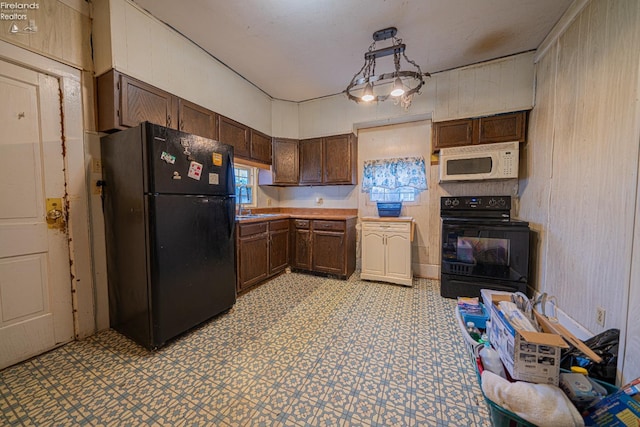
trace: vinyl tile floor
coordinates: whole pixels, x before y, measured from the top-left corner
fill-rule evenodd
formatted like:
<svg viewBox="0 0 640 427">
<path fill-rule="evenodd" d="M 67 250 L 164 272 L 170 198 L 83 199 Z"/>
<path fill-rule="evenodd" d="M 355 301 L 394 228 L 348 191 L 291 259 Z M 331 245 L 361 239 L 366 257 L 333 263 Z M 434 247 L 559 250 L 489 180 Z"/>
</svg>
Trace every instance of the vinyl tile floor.
<svg viewBox="0 0 640 427">
<path fill-rule="evenodd" d="M 440 298 L 438 281 L 415 279 L 413 288 L 359 280 L 358 272 L 347 281 L 293 273 L 284 274 L 239 297 L 233 308 L 174 340 L 155 352 L 148 351 L 113 330 L 103 331 L 81 341 L 76 341 L 0 372 L 0 425 L 71 426 L 79 425 L 192 426 L 490 426 L 489 414 L 454 316 L 455 300 Z"/>
</svg>

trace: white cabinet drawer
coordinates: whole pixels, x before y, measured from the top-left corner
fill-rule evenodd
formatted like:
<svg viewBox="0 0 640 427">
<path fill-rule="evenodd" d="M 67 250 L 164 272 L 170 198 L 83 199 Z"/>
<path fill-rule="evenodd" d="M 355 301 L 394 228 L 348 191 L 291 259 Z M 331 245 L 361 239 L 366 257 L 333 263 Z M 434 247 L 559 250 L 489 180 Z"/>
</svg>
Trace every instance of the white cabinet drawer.
<svg viewBox="0 0 640 427">
<path fill-rule="evenodd" d="M 363 221 L 362 226 L 363 230 L 367 230 L 383 232 L 389 231 L 390 232 L 410 232 L 411 226 L 410 222 L 382 222 Z"/>
</svg>

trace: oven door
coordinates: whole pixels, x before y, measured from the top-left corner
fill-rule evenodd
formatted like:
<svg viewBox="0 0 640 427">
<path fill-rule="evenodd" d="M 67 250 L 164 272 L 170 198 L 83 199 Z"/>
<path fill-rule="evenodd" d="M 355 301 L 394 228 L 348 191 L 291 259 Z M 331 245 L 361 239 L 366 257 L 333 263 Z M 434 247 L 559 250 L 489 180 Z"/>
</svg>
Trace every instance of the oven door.
<svg viewBox="0 0 640 427">
<path fill-rule="evenodd" d="M 485 280 L 495 279 L 502 281 L 527 283 L 529 271 L 529 248 L 530 232 L 527 223 L 515 222 L 481 221 L 458 221 L 444 219 L 442 226 L 442 232 L 441 273 L 453 276 L 475 278 Z"/>
</svg>

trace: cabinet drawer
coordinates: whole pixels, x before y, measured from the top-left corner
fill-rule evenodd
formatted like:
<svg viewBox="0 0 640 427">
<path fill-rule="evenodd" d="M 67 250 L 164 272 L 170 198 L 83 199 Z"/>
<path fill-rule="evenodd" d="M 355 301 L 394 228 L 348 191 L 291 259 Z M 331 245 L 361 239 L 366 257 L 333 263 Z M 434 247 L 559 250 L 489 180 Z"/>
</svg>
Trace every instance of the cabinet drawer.
<svg viewBox="0 0 640 427">
<path fill-rule="evenodd" d="M 294 223 L 295 228 L 300 229 L 309 229 L 310 223 L 310 221 L 308 220 L 296 219 L 295 218 Z"/>
<path fill-rule="evenodd" d="M 261 222 L 259 223 L 245 224 L 239 226 L 239 236 L 244 237 L 256 234 L 266 233 L 268 228 L 268 222 Z"/>
<path fill-rule="evenodd" d="M 409 222 L 373 222 L 365 221 L 362 226 L 363 230 L 367 230 L 385 232 L 385 231 L 404 232 L 409 232 L 411 225 Z"/>
<path fill-rule="evenodd" d="M 345 231 L 345 221 L 335 221 L 317 220 L 313 220 L 313 229 L 316 230 L 340 231 Z"/>
<path fill-rule="evenodd" d="M 270 231 L 283 230 L 288 230 L 289 226 L 289 222 L 288 218 L 283 220 L 279 220 L 271 221 L 269 224 L 269 229 Z"/>
</svg>

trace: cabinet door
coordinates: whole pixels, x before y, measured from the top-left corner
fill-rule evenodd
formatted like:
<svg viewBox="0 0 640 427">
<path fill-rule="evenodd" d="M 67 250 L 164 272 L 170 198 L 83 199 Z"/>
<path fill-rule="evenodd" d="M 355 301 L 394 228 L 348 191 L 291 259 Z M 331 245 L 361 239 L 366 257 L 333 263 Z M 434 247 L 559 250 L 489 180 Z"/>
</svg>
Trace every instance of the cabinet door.
<svg viewBox="0 0 640 427">
<path fill-rule="evenodd" d="M 268 231 L 268 226 L 266 222 L 241 225 L 237 229 L 238 236 L 237 243 L 238 283 L 238 291 L 242 291 L 255 284 L 267 278 L 269 274 L 269 251 L 268 244 L 269 236 Z"/>
<path fill-rule="evenodd" d="M 313 233 L 312 252 L 312 271 L 334 274 L 342 276 L 346 274 L 345 255 L 345 236 L 344 232 L 340 232 L 318 231 L 314 229 Z"/>
<path fill-rule="evenodd" d="M 128 127 L 133 127 L 144 121 L 148 121 L 152 123 L 175 129 L 177 129 L 177 99 L 172 95 L 159 89 L 125 75 L 120 75 L 120 125 Z"/>
<path fill-rule="evenodd" d="M 325 138 L 324 137 L 323 158 L 323 182 L 326 184 L 356 184 L 356 172 L 355 137 L 351 135 L 339 135 Z"/>
<path fill-rule="evenodd" d="M 217 118 L 214 112 L 200 106 L 184 99 L 178 99 L 178 106 L 179 130 L 211 139 L 216 139 L 218 134 L 217 125 Z"/>
<path fill-rule="evenodd" d="M 219 141 L 234 147 L 234 155 L 240 157 L 250 158 L 249 133 L 249 127 L 223 116 L 219 116 L 219 132 L 218 139 Z"/>
<path fill-rule="evenodd" d="M 382 233 L 377 231 L 368 231 L 364 230 L 363 233 L 361 249 L 362 249 L 362 274 L 367 275 L 384 276 L 385 272 L 385 248 Z"/>
<path fill-rule="evenodd" d="M 297 185 L 299 177 L 298 144 L 298 140 L 277 138 L 273 140 L 273 183 L 283 185 Z"/>
<path fill-rule="evenodd" d="M 442 148 L 469 145 L 473 144 L 474 124 L 474 119 L 462 119 L 460 120 L 456 120 L 433 123 L 433 152 L 438 151 Z"/>
<path fill-rule="evenodd" d="M 494 116 L 484 117 L 477 119 L 478 123 L 478 134 L 477 143 L 481 144 L 488 143 L 492 143 L 516 141 L 524 142 L 525 138 L 526 120 L 526 112 L 519 112 L 515 113 L 503 114 Z"/>
<path fill-rule="evenodd" d="M 313 139 L 301 140 L 299 154 L 300 158 L 300 184 L 321 184 L 323 176 L 322 170 L 324 165 L 322 163 L 323 157 L 322 153 L 323 149 L 322 147 L 323 143 L 322 138 L 315 138 Z"/>
<path fill-rule="evenodd" d="M 385 235 L 386 263 L 385 269 L 387 277 L 401 279 L 411 279 L 411 245 L 409 233 L 394 233 Z"/>
<path fill-rule="evenodd" d="M 270 237 L 269 241 L 270 245 L 270 255 L 269 260 L 270 265 L 269 272 L 270 275 L 277 273 L 285 269 L 288 264 L 289 256 L 289 220 L 270 221 Z"/>
<path fill-rule="evenodd" d="M 250 134 L 250 145 L 251 159 L 263 163 L 268 164 L 272 164 L 272 149 L 271 138 L 264 134 L 253 129 L 251 129 Z"/>
<path fill-rule="evenodd" d="M 311 233 L 309 229 L 295 229 L 294 234 L 294 253 L 292 265 L 295 268 L 306 270 L 311 270 Z"/>
</svg>

